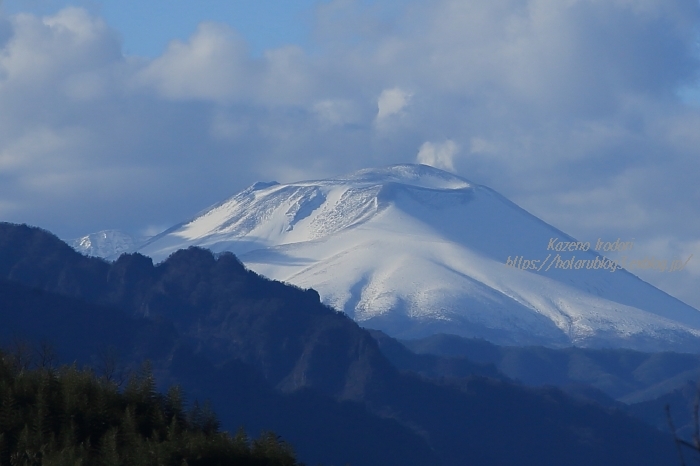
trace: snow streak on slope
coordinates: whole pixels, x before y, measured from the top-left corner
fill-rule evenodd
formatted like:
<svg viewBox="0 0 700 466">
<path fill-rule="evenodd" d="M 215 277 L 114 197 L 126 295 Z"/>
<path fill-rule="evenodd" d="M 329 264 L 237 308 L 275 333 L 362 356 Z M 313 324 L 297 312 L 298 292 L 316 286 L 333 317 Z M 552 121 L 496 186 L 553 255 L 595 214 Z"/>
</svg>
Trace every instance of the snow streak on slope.
<svg viewBox="0 0 700 466">
<path fill-rule="evenodd" d="M 318 291 L 326 303 L 342 310 L 365 326 L 381 329 L 397 337 L 418 337 L 437 332 L 482 337 L 498 343 L 632 347 L 647 350 L 670 349 L 689 350 L 700 349 L 700 312 L 626 272 L 590 269 L 526 271 L 504 265 L 508 257 L 521 256 L 530 259 L 545 259 L 550 238 L 573 241 L 569 236 L 533 216 L 490 189 L 425 165 L 399 165 L 384 168 L 364 170 L 340 178 L 285 184 L 257 184 L 147 242 L 139 251 L 161 261 L 177 249 L 192 245 L 236 253 L 247 266 L 264 275 Z M 562 252 L 563 258 L 596 259 L 594 251 Z"/>
</svg>

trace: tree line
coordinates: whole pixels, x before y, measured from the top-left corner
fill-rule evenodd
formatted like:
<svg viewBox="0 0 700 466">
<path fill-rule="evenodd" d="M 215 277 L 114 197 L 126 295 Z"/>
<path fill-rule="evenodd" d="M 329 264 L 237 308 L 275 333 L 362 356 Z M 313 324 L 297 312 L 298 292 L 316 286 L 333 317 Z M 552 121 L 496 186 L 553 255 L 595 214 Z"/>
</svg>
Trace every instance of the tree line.
<svg viewBox="0 0 700 466">
<path fill-rule="evenodd" d="M 46 351 L 39 351 L 40 358 L 31 363 L 23 351 L 12 353 L 0 350 L 0 465 L 23 466 L 37 465 L 176 466 L 240 465 L 245 466 L 299 466 L 291 447 L 271 431 L 253 440 L 241 429 L 233 436 L 221 431 L 218 419 L 208 404 L 194 401 L 188 409 L 181 389 L 177 386 L 170 387 L 165 394 L 158 393 L 150 365 L 146 362 L 141 370 L 129 376 L 121 388 L 113 379 L 104 376 L 98 377 L 91 369 L 78 369 L 75 365 L 56 367 Z"/>
</svg>

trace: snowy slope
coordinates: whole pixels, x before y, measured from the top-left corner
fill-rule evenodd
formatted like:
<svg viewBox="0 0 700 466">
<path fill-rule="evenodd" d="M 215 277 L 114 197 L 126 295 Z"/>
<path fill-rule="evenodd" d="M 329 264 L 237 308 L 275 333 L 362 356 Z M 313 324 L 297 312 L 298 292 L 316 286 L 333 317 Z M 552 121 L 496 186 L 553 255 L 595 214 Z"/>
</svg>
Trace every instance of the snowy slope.
<svg viewBox="0 0 700 466">
<path fill-rule="evenodd" d="M 285 184 L 259 183 L 155 237 L 138 250 L 161 261 L 177 249 L 194 245 L 236 253 L 249 268 L 264 275 L 318 291 L 324 302 L 348 314 L 364 326 L 381 329 L 396 337 L 419 337 L 438 332 L 481 337 L 498 343 L 629 347 L 646 350 L 700 350 L 700 312 L 622 270 L 557 268 L 553 259 L 557 252 L 547 249 L 552 238 L 573 243 L 574 239 L 531 215 L 492 190 L 443 171 L 423 165 L 399 165 L 365 170 L 339 178 Z M 506 266 L 509 257 L 542 260 L 551 257 L 538 271 Z M 594 250 L 558 252 L 562 259 L 602 260 Z"/>
<path fill-rule="evenodd" d="M 125 233 L 118 230 L 104 230 L 98 232 L 89 234 L 79 238 L 67 241 L 68 244 L 78 251 L 86 255 L 111 259 L 118 257 L 122 253 L 131 251 L 135 249 L 136 245 L 144 241 L 135 238 Z"/>
</svg>

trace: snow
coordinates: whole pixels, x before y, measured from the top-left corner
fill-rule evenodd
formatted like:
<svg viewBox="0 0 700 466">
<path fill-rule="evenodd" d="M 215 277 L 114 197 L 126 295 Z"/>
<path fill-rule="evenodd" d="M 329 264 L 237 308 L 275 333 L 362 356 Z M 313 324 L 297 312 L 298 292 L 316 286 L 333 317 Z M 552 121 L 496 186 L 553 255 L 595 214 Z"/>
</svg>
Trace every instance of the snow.
<svg viewBox="0 0 700 466">
<path fill-rule="evenodd" d="M 266 276 L 318 291 L 325 303 L 345 312 L 365 327 L 378 328 L 398 337 L 418 337 L 440 332 L 485 338 L 498 343 L 627 347 L 645 350 L 700 350 L 700 312 L 623 270 L 563 269 L 522 270 L 504 265 L 509 256 L 542 260 L 557 253 L 546 249 L 551 238 L 572 242 L 576 240 L 535 217 L 492 190 L 426 165 L 396 165 L 388 167 L 362 170 L 348 176 L 280 185 L 259 183 L 154 238 L 137 250 L 160 261 L 176 250 L 193 245 L 233 252 L 251 269 Z M 595 251 L 559 252 L 565 258 L 596 259 Z"/>
<path fill-rule="evenodd" d="M 89 256 L 99 257 L 111 259 L 118 257 L 121 254 L 133 250 L 140 241 L 132 236 L 118 230 L 104 230 L 78 238 L 66 242 L 79 252 Z"/>
</svg>

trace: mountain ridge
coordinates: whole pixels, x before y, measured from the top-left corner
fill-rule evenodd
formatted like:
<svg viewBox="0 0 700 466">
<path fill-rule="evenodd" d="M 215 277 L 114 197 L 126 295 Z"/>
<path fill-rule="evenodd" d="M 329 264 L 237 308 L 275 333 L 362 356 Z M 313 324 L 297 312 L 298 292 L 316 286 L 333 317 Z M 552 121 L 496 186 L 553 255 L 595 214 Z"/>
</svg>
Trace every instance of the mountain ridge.
<svg viewBox="0 0 700 466">
<path fill-rule="evenodd" d="M 557 389 L 531 390 L 503 380 L 466 375 L 474 370 L 489 371 L 487 367 L 459 362 L 431 373 L 460 374 L 446 383 L 437 383 L 396 369 L 381 353 L 374 338 L 347 317 L 321 304 L 317 293 L 266 279 L 245 268 L 232 254 L 215 255 L 199 247 L 182 250 L 155 266 L 150 258 L 137 254 L 124 255 L 114 263 L 82 256 L 55 237 L 39 229 L 0 223 L 0 277 L 19 298 L 9 301 L 3 293 L 0 334 L 16 323 L 37 342 L 57 331 L 63 344 L 81 348 L 101 343 L 102 335 L 114 327 L 106 323 L 93 329 L 83 327 L 82 311 L 98 321 L 106 313 L 136 325 L 136 345 L 125 341 L 126 348 L 143 347 L 154 364 L 154 373 L 169 384 L 181 382 L 187 394 L 210 397 L 223 422 L 253 422 L 259 426 L 261 419 L 300 449 L 300 458 L 335 464 L 445 464 L 522 464 L 524 460 L 541 465 L 628 464 L 666 464 L 674 458 L 672 439 L 617 411 L 573 400 Z M 413 358 L 418 370 L 431 370 L 435 358 Z M 50 323 L 58 321 L 79 333 L 70 338 Z M 26 294 L 37 295 L 44 300 L 34 306 Z"/>
<path fill-rule="evenodd" d="M 572 270 L 559 267 L 566 260 L 603 261 L 596 250 L 548 251 L 550 240 L 577 241 L 572 237 L 527 212 L 492 189 L 429 166 L 404 164 L 361 171 L 333 178 L 292 183 L 261 183 L 250 187 L 154 237 L 137 250 L 159 261 L 178 249 L 194 245 L 220 252 L 233 251 L 248 267 L 265 276 L 319 291 L 324 303 L 344 312 L 366 327 L 381 330 L 396 338 L 418 338 L 437 333 L 452 333 L 466 337 L 482 337 L 499 344 L 543 344 L 547 346 L 627 347 L 645 351 L 665 350 L 700 351 L 700 312 L 617 266 L 602 270 L 591 269 Z M 512 257 L 540 260 L 553 257 L 546 270 L 523 270 L 507 265 Z"/>
</svg>

